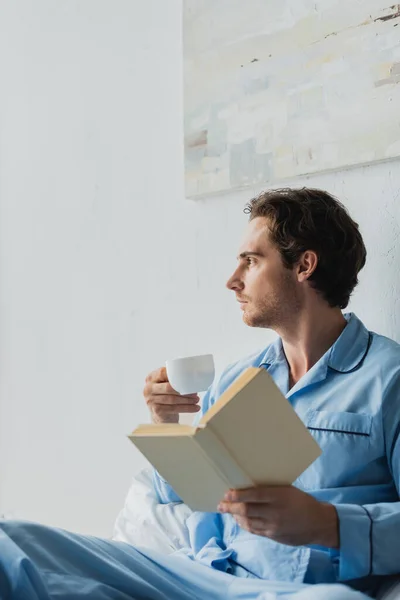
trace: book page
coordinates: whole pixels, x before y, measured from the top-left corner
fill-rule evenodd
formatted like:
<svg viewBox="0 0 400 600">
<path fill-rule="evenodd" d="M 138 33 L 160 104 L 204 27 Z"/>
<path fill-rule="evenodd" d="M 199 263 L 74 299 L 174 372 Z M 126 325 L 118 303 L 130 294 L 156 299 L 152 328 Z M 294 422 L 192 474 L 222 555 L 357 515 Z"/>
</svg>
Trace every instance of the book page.
<svg viewBox="0 0 400 600">
<path fill-rule="evenodd" d="M 207 413 L 202 423 L 211 428 L 213 432 L 225 446 L 241 468 L 258 484 L 277 485 L 289 485 L 320 455 L 321 451 L 318 445 L 283 394 L 265 369 L 249 368 L 238 378 Z"/>
<path fill-rule="evenodd" d="M 193 510 L 209 512 L 216 512 L 219 503 L 230 486 L 223 476 L 219 473 L 210 460 L 192 436 L 171 436 L 137 435 L 132 434 L 128 437 L 157 470 L 164 479 L 168 482 L 183 501 Z"/>
</svg>

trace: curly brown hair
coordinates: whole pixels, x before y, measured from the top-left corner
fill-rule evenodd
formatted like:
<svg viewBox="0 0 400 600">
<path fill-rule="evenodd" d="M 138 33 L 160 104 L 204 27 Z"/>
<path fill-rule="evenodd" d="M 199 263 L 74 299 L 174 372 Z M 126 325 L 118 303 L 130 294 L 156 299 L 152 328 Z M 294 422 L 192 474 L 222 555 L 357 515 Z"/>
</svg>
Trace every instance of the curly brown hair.
<svg viewBox="0 0 400 600">
<path fill-rule="evenodd" d="M 330 194 L 322 190 L 303 187 L 299 189 L 284 188 L 265 191 L 249 201 L 244 210 L 251 220 L 257 217 L 266 217 L 269 221 L 269 227 L 272 239 L 280 252 L 285 266 L 291 269 L 299 260 L 302 253 L 308 250 L 314 250 L 318 257 L 318 265 L 309 280 L 315 289 L 320 292 L 331 307 L 345 308 L 348 304 L 350 296 L 358 282 L 358 273 L 366 263 L 366 249 L 358 225 L 350 216 L 343 204 Z"/>
</svg>

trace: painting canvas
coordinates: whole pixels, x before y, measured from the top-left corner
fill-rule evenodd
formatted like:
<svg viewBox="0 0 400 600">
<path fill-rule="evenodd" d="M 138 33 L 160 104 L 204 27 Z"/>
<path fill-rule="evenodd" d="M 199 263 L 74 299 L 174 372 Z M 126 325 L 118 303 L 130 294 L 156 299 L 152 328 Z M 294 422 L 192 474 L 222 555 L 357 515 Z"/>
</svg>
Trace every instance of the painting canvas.
<svg viewBox="0 0 400 600">
<path fill-rule="evenodd" d="M 302 175 L 395 158 L 400 155 L 400 4 L 390 5 L 384 0 L 183 0 L 184 55 L 184 116 L 186 193 L 188 197 L 200 197 L 250 186 L 254 188 Z"/>
</svg>

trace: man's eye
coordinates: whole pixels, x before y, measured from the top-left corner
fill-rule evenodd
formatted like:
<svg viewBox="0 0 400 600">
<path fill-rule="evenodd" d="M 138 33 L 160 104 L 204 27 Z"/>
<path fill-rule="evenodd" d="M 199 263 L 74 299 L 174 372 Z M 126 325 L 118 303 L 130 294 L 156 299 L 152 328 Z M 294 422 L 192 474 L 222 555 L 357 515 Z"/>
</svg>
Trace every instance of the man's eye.
<svg viewBox="0 0 400 600">
<path fill-rule="evenodd" d="M 255 262 L 253 257 L 247 257 L 247 264 L 250 265 L 254 263 Z"/>
</svg>

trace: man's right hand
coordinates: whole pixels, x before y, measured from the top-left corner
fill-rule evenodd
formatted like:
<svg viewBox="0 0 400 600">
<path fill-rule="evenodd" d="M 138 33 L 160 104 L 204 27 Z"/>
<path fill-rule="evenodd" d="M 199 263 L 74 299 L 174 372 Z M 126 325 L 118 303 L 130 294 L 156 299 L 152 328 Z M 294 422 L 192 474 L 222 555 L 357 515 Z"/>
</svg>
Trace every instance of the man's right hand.
<svg viewBox="0 0 400 600">
<path fill-rule="evenodd" d="M 143 393 L 147 404 L 150 410 L 152 419 L 154 423 L 179 423 L 179 413 L 197 413 L 200 409 L 199 403 L 200 397 L 196 394 L 192 394 L 183 396 L 174 390 L 170 384 L 167 375 L 165 366 L 151 373 L 146 377 L 146 381 Z"/>
</svg>

